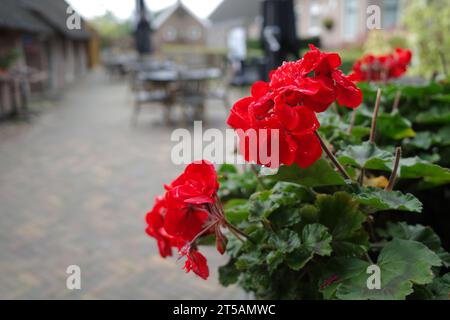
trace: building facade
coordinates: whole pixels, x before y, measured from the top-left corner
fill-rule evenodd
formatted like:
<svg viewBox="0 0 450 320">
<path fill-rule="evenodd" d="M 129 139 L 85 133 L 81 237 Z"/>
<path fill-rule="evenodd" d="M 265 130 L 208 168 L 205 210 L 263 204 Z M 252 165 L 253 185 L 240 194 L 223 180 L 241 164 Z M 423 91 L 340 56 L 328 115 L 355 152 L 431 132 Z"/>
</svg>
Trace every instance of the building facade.
<svg viewBox="0 0 450 320">
<path fill-rule="evenodd" d="M 156 13 L 152 23 L 153 34 L 152 35 L 153 44 L 156 50 L 160 50 L 164 45 L 206 46 L 206 33 L 207 23 L 198 17 L 179 0 L 175 5 L 169 7 L 160 12 Z"/>
<path fill-rule="evenodd" d="M 316 37 L 320 37 L 322 45 L 327 48 L 339 48 L 348 45 L 353 45 L 363 42 L 366 38 L 369 31 L 367 24 L 368 18 L 372 17 L 375 11 L 367 10 L 377 6 L 375 9 L 379 8 L 381 29 L 388 30 L 392 30 L 398 28 L 400 24 L 401 13 L 407 3 L 402 0 L 296 0 L 296 10 L 298 34 L 301 38 Z"/>
</svg>

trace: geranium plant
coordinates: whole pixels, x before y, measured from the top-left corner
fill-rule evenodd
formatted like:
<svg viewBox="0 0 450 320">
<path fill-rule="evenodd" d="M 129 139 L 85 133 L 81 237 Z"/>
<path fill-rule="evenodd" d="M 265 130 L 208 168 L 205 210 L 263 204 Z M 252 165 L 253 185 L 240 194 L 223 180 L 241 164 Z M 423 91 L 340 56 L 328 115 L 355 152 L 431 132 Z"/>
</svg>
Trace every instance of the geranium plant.
<svg viewBox="0 0 450 320">
<path fill-rule="evenodd" d="M 427 184 L 428 180 L 417 161 L 402 158 L 401 148 L 386 151 L 377 146 L 377 125 L 382 95 L 379 89 L 368 132 L 351 120 L 352 112 L 342 112 L 350 115 L 350 123 L 345 125 L 337 106 L 355 109 L 362 104 L 363 95 L 352 79 L 339 70 L 341 62 L 338 54 L 322 52 L 311 45 L 311 50 L 299 61 L 286 63 L 271 73 L 269 83 L 258 82 L 253 85 L 250 96 L 235 102 L 227 123 L 240 133 L 240 151 L 246 160 L 254 162 L 242 172 L 232 165 L 223 165 L 216 171 L 213 165 L 205 161 L 195 162 L 187 167 L 182 175 L 165 187 L 166 193 L 156 199 L 154 207 L 147 215 L 147 233 L 156 239 L 162 257 L 170 256 L 174 247 L 186 262 L 184 268 L 204 279 L 208 278 L 209 272 L 206 259 L 198 250 L 206 238 L 214 238 L 217 251 L 230 257 L 229 263 L 219 269 L 222 285 L 236 284 L 260 299 L 363 299 L 448 298 L 450 275 L 444 272 L 450 265 L 450 255 L 443 249 L 438 236 L 429 227 L 401 222 L 402 216 L 420 214 L 423 205 L 413 194 L 395 190 L 397 182 L 413 178 Z M 247 146 L 249 129 L 279 132 L 279 164 L 265 163 L 258 157 L 252 157 Z M 378 283 L 370 283 L 370 272 L 375 267 L 379 274 Z M 258 147 L 267 150 L 271 139 L 258 139 Z"/>
</svg>

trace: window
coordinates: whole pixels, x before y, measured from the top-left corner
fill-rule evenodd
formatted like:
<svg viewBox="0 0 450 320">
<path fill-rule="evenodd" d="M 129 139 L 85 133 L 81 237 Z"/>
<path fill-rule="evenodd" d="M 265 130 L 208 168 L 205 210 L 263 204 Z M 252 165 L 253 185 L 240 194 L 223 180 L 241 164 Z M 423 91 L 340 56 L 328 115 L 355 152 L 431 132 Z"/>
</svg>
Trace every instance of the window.
<svg viewBox="0 0 450 320">
<path fill-rule="evenodd" d="M 343 27 L 343 34 L 346 39 L 349 40 L 355 39 L 357 35 L 358 31 L 358 0 L 344 0 L 344 4 L 343 8 L 344 12 Z"/>
<path fill-rule="evenodd" d="M 193 27 L 191 27 L 189 31 L 189 38 L 192 40 L 199 40 L 201 38 L 202 34 L 202 32 L 200 28 L 195 26 Z"/>
<path fill-rule="evenodd" d="M 309 14 L 309 26 L 308 31 L 309 35 L 313 36 L 317 36 L 320 34 L 321 28 L 321 15 L 322 9 L 320 5 L 317 1 L 313 1 L 310 7 Z"/>
<path fill-rule="evenodd" d="M 168 26 L 164 31 L 164 40 L 168 41 L 172 41 L 176 40 L 177 36 L 177 31 L 174 27 L 170 26 Z"/>
<path fill-rule="evenodd" d="M 399 13 L 399 0 L 384 0 L 383 4 L 383 8 L 382 17 L 383 28 L 391 28 L 396 26 L 397 24 Z"/>
</svg>

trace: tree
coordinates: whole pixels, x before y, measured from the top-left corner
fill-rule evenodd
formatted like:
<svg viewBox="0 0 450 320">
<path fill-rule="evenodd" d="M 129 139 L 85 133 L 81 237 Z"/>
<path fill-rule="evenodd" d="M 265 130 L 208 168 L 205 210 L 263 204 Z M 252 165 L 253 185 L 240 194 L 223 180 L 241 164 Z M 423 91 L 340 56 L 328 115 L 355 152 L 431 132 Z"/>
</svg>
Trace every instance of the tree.
<svg viewBox="0 0 450 320">
<path fill-rule="evenodd" d="M 448 58 L 448 53 L 450 50 L 450 38 L 448 35 L 450 28 L 450 7 L 447 0 L 412 0 L 408 2 L 404 18 L 404 24 L 414 35 L 413 39 L 414 45 L 417 49 L 420 63 L 416 70 L 422 74 L 429 75 L 436 72 L 443 73 L 449 75 L 450 62 Z"/>
</svg>

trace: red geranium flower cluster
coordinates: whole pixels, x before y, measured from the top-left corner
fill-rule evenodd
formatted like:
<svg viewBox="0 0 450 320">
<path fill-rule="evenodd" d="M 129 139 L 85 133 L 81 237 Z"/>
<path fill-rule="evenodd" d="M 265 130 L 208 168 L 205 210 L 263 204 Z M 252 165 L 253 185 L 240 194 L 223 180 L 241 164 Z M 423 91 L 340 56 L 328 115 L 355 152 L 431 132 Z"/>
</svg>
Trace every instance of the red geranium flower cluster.
<svg viewBox="0 0 450 320">
<path fill-rule="evenodd" d="M 293 62 L 286 62 L 279 68 L 271 72 L 269 83 L 257 82 L 252 86 L 251 95 L 236 102 L 227 121 L 228 125 L 237 130 L 240 137 L 240 149 L 247 161 L 254 161 L 260 165 L 275 166 L 278 165 L 261 159 L 260 149 L 270 150 L 271 138 L 271 132 L 276 129 L 279 138 L 278 151 L 279 164 L 291 165 L 295 163 L 304 168 L 311 165 L 321 157 L 322 149 L 319 141 L 315 134 L 320 125 L 314 112 L 323 112 L 336 100 L 341 105 L 351 108 L 357 108 L 362 103 L 362 95 L 361 91 L 348 76 L 344 75 L 338 68 L 341 64 L 341 59 L 337 53 L 325 53 L 310 44 L 310 51 L 300 60 Z M 255 131 L 256 133 L 257 148 L 256 157 L 252 156 L 250 150 Z M 268 154 L 269 158 L 274 155 Z"/>
<path fill-rule="evenodd" d="M 412 58 L 412 54 L 411 50 L 399 48 L 397 48 L 394 53 L 383 55 L 379 55 L 377 56 L 370 54 L 363 57 L 356 62 L 353 67 L 353 72 L 350 76 L 353 81 L 385 81 L 398 78 L 405 74 Z"/>
<path fill-rule="evenodd" d="M 192 271 L 202 278 L 207 279 L 209 275 L 209 271 L 206 258 L 198 250 L 196 241 L 206 235 L 216 233 L 217 249 L 222 255 L 225 251 L 226 245 L 226 237 L 222 234 L 221 227 L 229 227 L 224 217 L 223 210 L 217 195 L 218 186 L 217 175 L 214 166 L 205 160 L 188 165 L 183 173 L 169 185 L 165 186 L 166 192 L 164 196 L 157 197 L 153 208 L 146 216 L 147 225 L 146 233 L 157 240 L 159 252 L 162 257 L 172 256 L 172 248 L 177 248 L 181 257 L 186 257 L 186 262 L 184 268 L 187 272 Z"/>
</svg>

